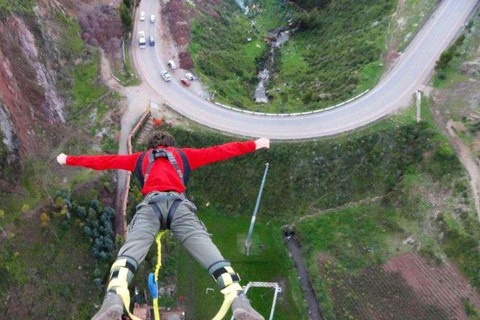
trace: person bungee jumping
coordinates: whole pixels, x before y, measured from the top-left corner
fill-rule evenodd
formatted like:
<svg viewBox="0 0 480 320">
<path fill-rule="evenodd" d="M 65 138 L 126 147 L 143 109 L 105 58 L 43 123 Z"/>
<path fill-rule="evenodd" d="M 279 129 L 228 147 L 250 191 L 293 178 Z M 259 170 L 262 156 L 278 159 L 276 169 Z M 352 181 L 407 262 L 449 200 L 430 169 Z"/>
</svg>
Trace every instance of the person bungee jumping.
<svg viewBox="0 0 480 320">
<path fill-rule="evenodd" d="M 225 298 L 233 300 L 231 307 L 235 319 L 250 320 L 265 320 L 262 316 L 252 308 L 239 282 L 241 278 L 233 269 L 229 260 L 225 259 L 211 239 L 204 225 L 196 215 L 196 205 L 185 197 L 186 183 L 190 172 L 202 166 L 249 153 L 262 148 L 270 148 L 270 140 L 265 138 L 244 142 L 232 142 L 203 149 L 185 148 L 175 148 L 175 138 L 166 132 L 154 132 L 147 143 L 148 151 L 124 155 L 68 156 L 62 153 L 57 158 L 58 163 L 73 166 L 79 166 L 96 170 L 121 169 L 133 172 L 142 185 L 143 201 L 136 207 L 136 213 L 128 226 L 126 240 L 110 270 L 110 279 L 102 306 L 92 320 L 120 320 L 124 310 L 129 310 L 130 298 L 128 287 L 139 264 L 143 262 L 159 230 L 169 229 L 193 257 L 202 264 L 217 283 Z"/>
</svg>

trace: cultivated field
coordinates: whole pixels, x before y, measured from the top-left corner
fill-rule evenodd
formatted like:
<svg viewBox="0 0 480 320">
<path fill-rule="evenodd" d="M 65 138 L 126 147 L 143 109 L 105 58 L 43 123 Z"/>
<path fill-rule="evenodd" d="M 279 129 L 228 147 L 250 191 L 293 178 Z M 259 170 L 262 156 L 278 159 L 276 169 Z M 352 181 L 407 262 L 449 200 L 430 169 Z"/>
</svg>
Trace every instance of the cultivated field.
<svg viewBox="0 0 480 320">
<path fill-rule="evenodd" d="M 394 257 L 381 266 L 366 268 L 354 273 L 347 272 L 338 266 L 334 259 L 326 255 L 319 255 L 317 261 L 322 276 L 327 283 L 337 318 L 368 319 L 468 319 L 467 310 L 475 309 L 480 311 L 480 295 L 469 285 L 467 280 L 461 276 L 459 271 L 456 267 L 449 263 L 436 267 L 429 266 L 425 260 L 416 254 L 406 253 Z"/>
</svg>

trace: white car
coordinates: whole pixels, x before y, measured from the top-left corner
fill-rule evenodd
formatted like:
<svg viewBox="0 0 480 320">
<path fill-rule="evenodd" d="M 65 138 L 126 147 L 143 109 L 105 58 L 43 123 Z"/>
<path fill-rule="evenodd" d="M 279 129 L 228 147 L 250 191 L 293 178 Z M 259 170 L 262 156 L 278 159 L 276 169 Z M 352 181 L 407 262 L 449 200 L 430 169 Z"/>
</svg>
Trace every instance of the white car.
<svg viewBox="0 0 480 320">
<path fill-rule="evenodd" d="M 175 70 L 177 68 L 175 62 L 173 60 L 169 60 L 167 63 L 168 66 L 173 70 Z"/>
<path fill-rule="evenodd" d="M 196 80 L 196 77 L 191 73 L 186 73 L 185 76 L 188 80 L 192 81 Z"/>
<path fill-rule="evenodd" d="M 146 15 L 145 17 L 145 13 L 143 10 L 140 15 L 140 21 L 145 21 Z"/>
<path fill-rule="evenodd" d="M 155 16 L 153 13 L 150 17 L 150 21 L 151 23 L 155 23 Z"/>
<path fill-rule="evenodd" d="M 171 81 L 171 77 L 168 71 L 164 70 L 162 72 L 161 70 L 161 75 L 163 79 L 167 82 L 170 82 Z"/>
<path fill-rule="evenodd" d="M 139 39 L 139 45 L 141 49 L 142 47 L 142 49 L 146 47 L 146 43 L 145 32 L 143 31 L 139 31 L 138 37 Z"/>
</svg>

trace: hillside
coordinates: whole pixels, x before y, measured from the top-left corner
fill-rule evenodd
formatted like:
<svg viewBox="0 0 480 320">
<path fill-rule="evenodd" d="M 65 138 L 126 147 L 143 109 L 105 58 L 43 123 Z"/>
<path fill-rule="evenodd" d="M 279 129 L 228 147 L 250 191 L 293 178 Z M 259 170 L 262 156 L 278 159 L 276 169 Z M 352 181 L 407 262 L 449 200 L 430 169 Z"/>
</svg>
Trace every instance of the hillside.
<svg viewBox="0 0 480 320">
<path fill-rule="evenodd" d="M 163 10 L 168 19 L 170 30 L 178 46 L 188 49 L 195 70 L 210 92 L 210 96 L 218 102 L 239 108 L 262 112 L 287 113 L 322 109 L 344 101 L 374 87 L 383 73 L 395 60 L 435 7 L 437 0 L 386 1 L 379 3 L 368 1 L 300 1 L 286 2 L 274 0 L 263 0 L 253 3 L 249 8 L 241 9 L 234 0 L 220 3 L 213 1 L 206 4 L 196 3 L 192 6 L 181 6 L 181 1 L 169 2 Z"/>
<path fill-rule="evenodd" d="M 88 152 L 115 152 L 118 147 L 116 137 L 118 131 L 120 99 L 104 85 L 98 77 L 100 53 L 97 48 L 85 44 L 82 38 L 82 30 L 77 20 L 85 5 L 101 5 L 101 1 L 82 1 L 61 0 L 29 1 L 0 1 L 0 124 L 0 242 L 3 249 L 0 255 L 0 271 L 2 275 L 0 299 L 0 319 L 65 319 L 65 315 L 73 319 L 88 319 L 99 302 L 101 292 L 93 281 L 96 265 L 90 253 L 90 245 L 82 235 L 81 229 L 69 228 L 70 224 L 60 220 L 54 204 L 56 191 L 65 187 L 76 189 L 88 202 L 94 198 L 106 199 L 106 204 L 112 205 L 113 195 L 110 185 L 114 180 L 110 178 L 99 185 L 91 182 L 100 179 L 98 175 L 73 173 L 63 170 L 53 161 L 59 149 L 73 153 Z M 95 189 L 81 189 L 89 185 Z"/>
</svg>

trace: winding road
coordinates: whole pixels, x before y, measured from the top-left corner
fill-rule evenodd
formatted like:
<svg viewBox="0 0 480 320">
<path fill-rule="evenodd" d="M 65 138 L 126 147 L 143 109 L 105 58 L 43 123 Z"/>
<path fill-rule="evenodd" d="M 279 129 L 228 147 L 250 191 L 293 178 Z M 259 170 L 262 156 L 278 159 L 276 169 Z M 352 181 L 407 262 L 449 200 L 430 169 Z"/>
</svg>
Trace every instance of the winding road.
<svg viewBox="0 0 480 320">
<path fill-rule="evenodd" d="M 148 20 L 150 14 L 155 13 L 158 20 L 160 9 L 160 0 L 143 0 L 138 8 L 135 22 L 132 49 L 133 63 L 146 88 L 144 94 L 146 99 L 167 104 L 176 111 L 188 118 L 205 126 L 228 133 L 251 137 L 265 136 L 274 139 L 284 140 L 307 139 L 333 135 L 359 128 L 373 122 L 410 104 L 415 91 L 422 88 L 433 72 L 435 63 L 443 51 L 455 40 L 474 11 L 479 0 L 443 0 L 431 17 L 425 24 L 395 64 L 375 88 L 360 98 L 342 106 L 328 111 L 306 115 L 275 116 L 255 115 L 234 111 L 218 106 L 195 95 L 178 82 L 178 75 L 174 75 L 175 80 L 169 83 L 164 82 L 160 75 L 160 70 L 165 69 L 166 59 L 162 59 L 158 46 L 139 49 L 137 35 L 139 30 L 146 30 L 147 36 L 159 33 L 160 23 L 151 24 Z M 147 21 L 139 22 L 139 14 L 142 10 L 146 13 Z M 180 75 L 184 71 L 176 71 Z"/>
</svg>

